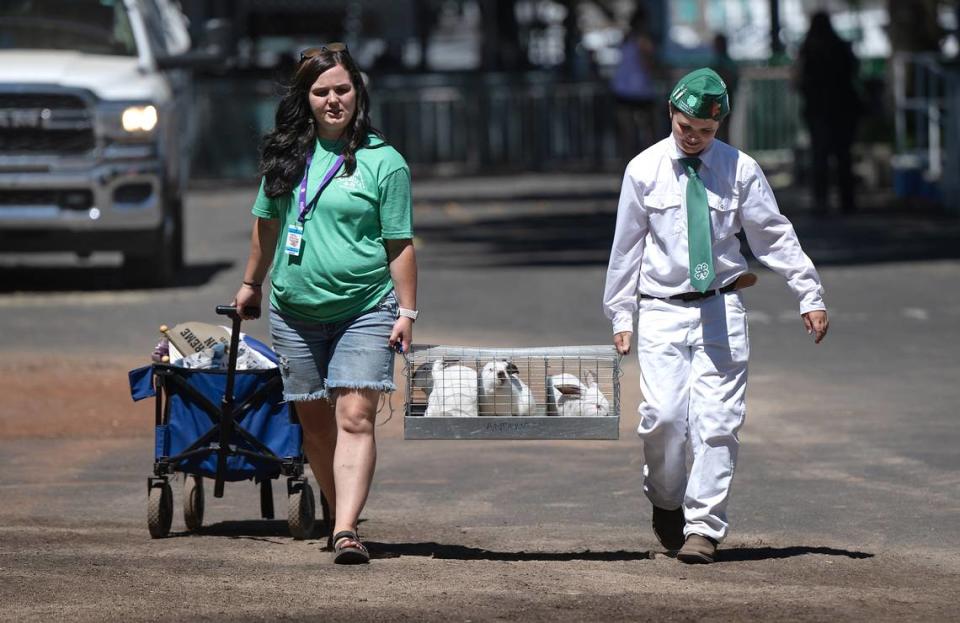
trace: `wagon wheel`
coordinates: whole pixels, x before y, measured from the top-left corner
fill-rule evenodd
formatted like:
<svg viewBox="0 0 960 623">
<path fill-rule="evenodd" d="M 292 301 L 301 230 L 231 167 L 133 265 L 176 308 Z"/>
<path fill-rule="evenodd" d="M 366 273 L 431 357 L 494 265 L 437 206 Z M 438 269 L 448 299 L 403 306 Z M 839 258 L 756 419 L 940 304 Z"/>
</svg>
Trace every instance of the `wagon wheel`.
<svg viewBox="0 0 960 623">
<path fill-rule="evenodd" d="M 148 494 L 148 528 L 152 538 L 162 538 L 168 535 L 171 527 L 173 512 L 173 502 L 172 489 L 169 483 L 165 480 L 151 485 Z"/>
<path fill-rule="evenodd" d="M 305 481 L 298 484 L 288 498 L 288 522 L 291 535 L 298 540 L 309 538 L 313 533 L 315 518 L 315 505 L 312 487 Z"/>
<path fill-rule="evenodd" d="M 184 481 L 183 500 L 183 515 L 186 526 L 189 531 L 195 531 L 200 529 L 203 523 L 204 509 L 204 490 L 202 477 L 193 475 L 185 475 Z"/>
</svg>

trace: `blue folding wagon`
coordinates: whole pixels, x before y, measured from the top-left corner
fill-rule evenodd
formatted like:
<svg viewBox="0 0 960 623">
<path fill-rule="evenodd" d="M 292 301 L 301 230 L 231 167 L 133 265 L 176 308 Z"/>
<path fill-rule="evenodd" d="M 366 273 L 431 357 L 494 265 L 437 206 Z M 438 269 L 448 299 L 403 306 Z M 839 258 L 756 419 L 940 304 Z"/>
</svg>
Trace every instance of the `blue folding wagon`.
<svg viewBox="0 0 960 623">
<path fill-rule="evenodd" d="M 169 535 L 173 513 L 173 494 L 170 480 L 177 473 L 184 474 L 183 517 L 188 532 L 202 527 L 204 510 L 204 478 L 214 481 L 214 497 L 222 497 L 225 482 L 252 480 L 259 484 L 261 516 L 266 519 L 274 518 L 272 481 L 282 476 L 287 479 L 288 521 L 291 534 L 296 539 L 308 538 L 315 528 L 315 506 L 313 490 L 304 473 L 305 457 L 302 448 L 302 433 L 293 406 L 283 401 L 282 384 L 278 368 L 237 371 L 236 364 L 240 333 L 240 319 L 234 307 L 218 306 L 217 313 L 232 318 L 228 368 L 224 370 L 190 369 L 159 363 L 132 370 L 129 375 L 133 400 L 155 397 L 155 445 L 153 475 L 148 478 L 148 529 L 154 539 Z M 248 338 L 244 342 L 276 362 L 276 355 L 265 345 Z M 322 520 L 328 534 L 329 514 L 325 498 L 321 493 Z"/>
</svg>

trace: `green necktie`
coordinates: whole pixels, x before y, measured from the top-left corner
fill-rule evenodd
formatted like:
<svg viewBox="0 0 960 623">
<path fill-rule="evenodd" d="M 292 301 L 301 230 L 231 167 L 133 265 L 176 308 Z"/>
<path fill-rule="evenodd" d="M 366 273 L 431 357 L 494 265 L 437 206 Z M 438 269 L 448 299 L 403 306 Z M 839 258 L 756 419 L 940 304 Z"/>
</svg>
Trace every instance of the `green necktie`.
<svg viewBox="0 0 960 623">
<path fill-rule="evenodd" d="M 698 291 L 705 292 L 711 285 L 715 277 L 713 262 L 710 220 L 706 193 L 703 182 L 697 172 L 701 162 L 700 158 L 691 157 L 679 159 L 688 174 L 686 190 L 686 201 L 689 256 L 689 271 L 691 284 Z"/>
</svg>

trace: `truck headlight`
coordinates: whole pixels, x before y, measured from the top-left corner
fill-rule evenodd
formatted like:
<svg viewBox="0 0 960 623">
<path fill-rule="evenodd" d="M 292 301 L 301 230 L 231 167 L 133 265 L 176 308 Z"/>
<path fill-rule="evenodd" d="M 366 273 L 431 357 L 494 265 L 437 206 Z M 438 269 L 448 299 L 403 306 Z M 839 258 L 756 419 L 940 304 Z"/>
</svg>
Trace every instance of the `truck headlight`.
<svg viewBox="0 0 960 623">
<path fill-rule="evenodd" d="M 161 130 L 163 110 L 161 106 L 151 101 L 99 101 L 96 108 L 96 114 L 98 122 L 98 133 L 104 137 L 106 144 L 134 144 L 155 143 L 157 133 Z"/>
<path fill-rule="evenodd" d="M 123 129 L 127 132 L 131 133 L 148 132 L 152 131 L 157 124 L 158 120 L 158 116 L 157 109 L 152 105 L 144 106 L 130 106 L 123 110 L 121 117 L 121 124 Z"/>
</svg>

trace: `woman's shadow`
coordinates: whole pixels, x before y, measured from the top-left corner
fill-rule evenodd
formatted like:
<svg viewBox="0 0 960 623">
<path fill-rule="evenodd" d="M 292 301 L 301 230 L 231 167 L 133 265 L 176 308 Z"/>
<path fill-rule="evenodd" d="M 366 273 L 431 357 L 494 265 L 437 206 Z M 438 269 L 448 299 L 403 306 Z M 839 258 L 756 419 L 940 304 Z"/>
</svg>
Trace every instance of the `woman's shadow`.
<svg viewBox="0 0 960 623">
<path fill-rule="evenodd" d="M 276 544 L 281 544 L 292 538 L 288 521 L 273 519 L 257 519 L 253 520 L 226 520 L 203 526 L 191 531 L 173 531 L 168 535 L 173 538 L 192 537 L 222 537 L 236 539 L 247 539 Z M 329 533 L 329 528 L 323 521 L 318 518 L 315 523 L 313 532 L 306 540 L 322 540 L 325 544 Z"/>
</svg>

